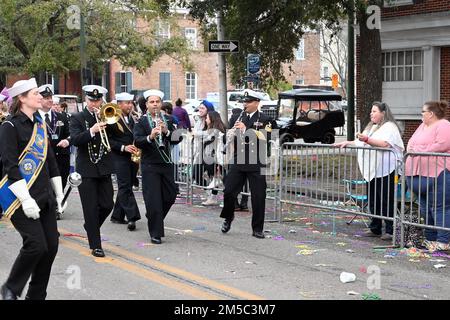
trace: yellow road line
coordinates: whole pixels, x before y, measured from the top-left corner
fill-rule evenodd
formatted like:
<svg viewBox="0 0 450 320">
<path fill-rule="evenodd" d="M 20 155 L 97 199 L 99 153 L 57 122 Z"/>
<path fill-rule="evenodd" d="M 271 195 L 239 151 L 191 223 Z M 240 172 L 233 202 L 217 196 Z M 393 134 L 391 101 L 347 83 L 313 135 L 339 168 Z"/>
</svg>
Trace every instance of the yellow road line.
<svg viewBox="0 0 450 320">
<path fill-rule="evenodd" d="M 184 284 L 180 282 L 167 278 L 156 273 L 134 265 L 115 258 L 106 257 L 102 258 L 96 258 L 95 261 L 101 263 L 106 263 L 124 270 L 151 281 L 176 290 L 183 294 L 189 295 L 195 298 L 207 300 L 218 300 L 223 299 L 216 295 L 205 292 L 196 288 L 191 285 Z M 89 252 L 86 248 L 71 241 L 60 239 L 60 244 L 66 247 L 76 251 L 85 256 L 91 256 Z"/>
<path fill-rule="evenodd" d="M 109 244 L 103 243 L 103 247 L 108 250 L 119 255 L 123 256 L 135 261 L 138 261 L 155 268 L 181 277 L 187 280 L 193 281 L 208 287 L 213 288 L 238 298 L 250 300 L 264 300 L 265 298 L 224 284 L 186 271 L 160 262 L 155 260 L 132 253 L 128 251 Z M 60 232 L 65 233 L 70 233 L 69 231 L 59 228 Z M 87 242 L 87 239 L 80 238 L 81 241 Z"/>
</svg>

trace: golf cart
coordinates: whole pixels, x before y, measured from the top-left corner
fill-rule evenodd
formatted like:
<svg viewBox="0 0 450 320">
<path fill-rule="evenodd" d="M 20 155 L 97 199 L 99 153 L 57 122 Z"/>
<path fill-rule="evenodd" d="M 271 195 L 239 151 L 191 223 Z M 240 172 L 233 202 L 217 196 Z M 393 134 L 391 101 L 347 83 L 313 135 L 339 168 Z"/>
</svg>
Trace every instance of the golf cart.
<svg viewBox="0 0 450 320">
<path fill-rule="evenodd" d="M 345 122 L 345 116 L 340 106 L 341 96 L 334 91 L 330 91 L 315 89 L 295 89 L 279 93 L 278 106 L 278 110 L 276 120 L 280 133 L 280 144 L 287 142 L 292 142 L 296 139 L 302 138 L 307 143 L 320 142 L 324 144 L 331 144 L 335 142 L 335 128 L 344 126 Z"/>
</svg>

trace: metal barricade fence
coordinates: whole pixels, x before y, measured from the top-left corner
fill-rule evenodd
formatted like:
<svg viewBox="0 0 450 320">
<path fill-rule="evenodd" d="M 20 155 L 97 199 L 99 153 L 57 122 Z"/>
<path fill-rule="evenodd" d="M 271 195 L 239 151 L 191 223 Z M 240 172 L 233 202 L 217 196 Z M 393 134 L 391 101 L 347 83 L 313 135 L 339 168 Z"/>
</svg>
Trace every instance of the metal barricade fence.
<svg viewBox="0 0 450 320">
<path fill-rule="evenodd" d="M 212 181 L 212 176 L 207 174 L 207 167 L 201 162 L 202 156 L 198 152 L 199 145 L 191 134 L 188 133 L 183 135 L 183 140 L 172 149 L 172 158 L 174 162 L 174 169 L 175 181 L 180 187 L 181 197 L 186 198 L 186 203 L 191 205 L 201 201 L 201 195 L 205 196 L 214 189 L 223 193 L 223 181 L 216 183 Z M 270 141 L 271 145 L 271 154 L 267 168 L 264 172 L 267 180 L 266 200 L 269 200 L 270 205 L 266 201 L 266 221 L 279 221 L 277 215 L 279 202 L 277 197 L 279 186 L 279 146 L 278 141 Z M 221 171 L 220 180 L 226 179 L 228 169 L 228 165 L 223 165 Z M 247 182 L 240 194 L 252 196 Z M 199 194 L 198 190 L 203 190 L 207 192 Z M 216 152 L 222 152 L 220 149 Z"/>
<path fill-rule="evenodd" d="M 401 246 L 417 244 L 418 238 L 423 236 L 421 232 L 425 228 L 425 237 L 434 241 L 448 243 L 450 235 L 450 154 L 444 153 L 412 153 L 406 153 L 403 159 L 404 167 L 404 174 L 402 178 L 401 220 Z M 419 232 L 413 228 L 419 228 Z M 408 198 L 408 191 L 410 195 Z"/>
<path fill-rule="evenodd" d="M 392 223 L 394 243 L 396 235 L 396 223 L 397 192 L 396 177 L 398 177 L 397 166 L 398 160 L 393 150 L 382 148 L 352 147 L 341 148 L 329 145 L 284 143 L 280 152 L 280 184 L 278 197 L 279 201 L 278 213 L 279 221 L 283 222 L 284 209 L 287 205 L 298 207 L 311 207 L 330 210 L 333 216 L 338 212 L 347 213 L 381 219 Z M 335 233 L 335 227 L 333 218 L 333 233 Z"/>
<path fill-rule="evenodd" d="M 179 187 L 179 191 L 180 197 L 185 199 L 186 204 L 192 204 L 191 190 L 190 186 L 192 182 L 192 173 L 191 175 L 192 167 L 192 138 L 190 134 L 186 132 L 182 134 L 183 138 L 181 142 L 173 146 L 171 151 L 172 159 L 174 163 L 174 173 L 175 181 Z"/>
<path fill-rule="evenodd" d="M 280 148 L 277 141 L 270 141 L 272 145 L 268 168 L 266 172 L 267 188 L 267 198 L 272 204 L 266 207 L 266 221 L 274 221 L 283 222 L 287 206 L 293 206 L 298 210 L 303 207 L 311 207 L 328 210 L 333 217 L 337 213 L 345 213 L 360 216 L 380 219 L 392 223 L 393 244 L 399 243 L 403 248 L 413 227 L 428 232 L 450 232 L 450 193 L 447 189 L 450 185 L 450 154 L 434 153 L 408 153 L 400 160 L 392 149 L 347 146 L 343 148 L 328 145 L 285 143 Z M 197 199 L 194 191 L 206 190 L 211 181 L 201 164 L 195 163 L 195 154 L 192 136 L 188 134 L 178 146 L 171 151 L 175 165 L 175 179 L 177 184 L 183 187 L 182 197 L 186 199 L 186 204 L 194 204 Z M 416 162 L 412 158 L 420 158 L 422 171 L 427 168 L 426 172 L 408 176 Z M 242 193 L 251 196 L 247 185 Z M 225 178 L 228 167 L 224 166 L 222 174 Z M 223 191 L 223 185 L 215 190 Z M 442 171 L 438 168 L 449 168 Z"/>
</svg>

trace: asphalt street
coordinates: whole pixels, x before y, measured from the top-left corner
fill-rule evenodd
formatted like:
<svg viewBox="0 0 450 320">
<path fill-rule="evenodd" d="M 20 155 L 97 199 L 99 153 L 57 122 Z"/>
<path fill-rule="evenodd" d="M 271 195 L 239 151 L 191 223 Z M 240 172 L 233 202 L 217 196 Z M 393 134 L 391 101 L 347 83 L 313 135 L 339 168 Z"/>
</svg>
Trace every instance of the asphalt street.
<svg viewBox="0 0 450 320">
<path fill-rule="evenodd" d="M 145 299 L 168 300 L 232 300 L 277 299 L 296 300 L 327 299 L 350 300 L 375 299 L 450 299 L 450 256 L 432 256 L 410 250 L 388 249 L 373 249 L 387 244 L 381 240 L 363 238 L 359 236 L 365 226 L 360 218 L 349 227 L 345 223 L 346 216 L 331 217 L 303 208 L 288 209 L 295 212 L 295 218 L 282 223 L 272 222 L 264 224 L 266 239 L 258 239 L 251 236 L 251 214 L 247 212 L 238 212 L 229 234 L 221 234 L 220 207 L 204 207 L 195 203 L 200 203 L 199 193 L 194 204 L 186 204 L 184 198 L 179 198 L 166 218 L 166 235 L 161 245 L 151 244 L 147 228 L 143 201 L 141 192 L 135 192 L 143 219 L 137 222 L 137 230 L 132 232 L 127 230 L 125 225 L 112 224 L 108 218 L 101 230 L 106 258 L 96 258 L 90 255 L 83 227 L 82 211 L 78 193 L 75 189 L 69 197 L 69 206 L 58 226 L 61 235 L 59 251 L 53 267 L 48 290 L 48 299 L 61 300 L 136 300 Z M 2 219 L 0 223 L 0 251 L 0 281 L 4 282 L 21 246 L 21 238 L 9 222 Z M 346 283 L 340 281 L 341 272 L 354 273 L 356 281 Z"/>
</svg>

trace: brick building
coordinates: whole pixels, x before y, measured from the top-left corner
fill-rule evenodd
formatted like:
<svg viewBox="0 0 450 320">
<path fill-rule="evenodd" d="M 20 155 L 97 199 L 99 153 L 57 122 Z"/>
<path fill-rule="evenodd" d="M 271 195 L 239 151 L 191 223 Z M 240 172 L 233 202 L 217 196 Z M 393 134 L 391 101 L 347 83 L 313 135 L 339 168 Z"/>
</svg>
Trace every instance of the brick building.
<svg viewBox="0 0 450 320">
<path fill-rule="evenodd" d="M 173 28 L 167 23 L 159 23 L 159 37 L 170 37 L 179 32 L 188 39 L 192 48 L 191 60 L 194 66 L 194 70 L 190 72 L 185 71 L 179 62 L 168 56 L 163 56 L 142 74 L 135 69 L 122 67 L 120 63 L 113 58 L 104 65 L 103 74 L 95 78 L 91 75 L 89 83 L 105 86 L 109 91 L 107 98 L 109 100 L 113 99 L 116 92 L 130 92 L 136 94 L 140 94 L 144 91 L 151 88 L 158 88 L 165 93 L 165 99 L 174 101 L 179 97 L 184 101 L 206 98 L 208 92 L 218 92 L 219 88 L 218 77 L 218 54 L 205 52 L 198 23 L 191 18 L 186 9 L 177 9 L 175 13 L 177 28 Z M 320 84 L 320 56 L 319 35 L 315 32 L 307 32 L 294 53 L 295 57 L 293 62 L 283 65 L 284 74 L 288 82 L 292 84 Z M 39 79 L 38 83 L 53 83 L 56 93 L 81 95 L 80 80 L 80 71 L 76 70 L 62 76 L 46 75 L 44 79 Z M 7 75 L 7 86 L 11 86 L 16 81 L 28 77 L 17 75 Z M 228 77 L 228 89 L 232 90 L 236 87 L 230 82 Z M 139 28 L 145 28 L 145 25 L 138 21 Z"/>
<path fill-rule="evenodd" d="M 190 72 L 185 71 L 181 64 L 170 57 L 164 56 L 154 63 L 143 75 L 132 68 L 123 68 L 118 61 L 112 60 L 110 69 L 111 87 L 111 92 L 120 92 L 125 91 L 139 93 L 150 88 L 158 88 L 165 93 L 165 99 L 175 101 L 178 97 L 185 101 L 205 98 L 209 92 L 218 92 L 219 88 L 218 75 L 218 53 L 204 52 L 204 44 L 199 34 L 199 26 L 197 22 L 191 19 L 186 11 L 178 10 L 177 25 L 191 44 L 192 51 L 191 58 L 195 69 Z M 320 80 L 320 60 L 319 37 L 317 33 L 311 31 L 304 36 L 294 53 L 295 57 L 292 63 L 283 65 L 284 74 L 288 82 L 292 84 L 318 84 Z M 228 76 L 228 91 L 236 88 L 229 80 Z M 170 28 L 160 32 L 170 37 L 171 32 Z"/>
<path fill-rule="evenodd" d="M 445 100 L 450 101 L 450 0 L 392 0 L 382 9 L 381 18 L 381 37 L 383 76 L 382 99 L 390 105 L 396 118 L 405 129 L 403 138 L 406 143 L 421 122 L 421 108 L 424 102 L 431 100 Z M 357 77 L 357 97 L 359 89 L 358 75 Z M 359 72 L 359 65 L 357 65 L 357 75 Z M 357 49 L 357 62 L 359 53 Z"/>
</svg>

